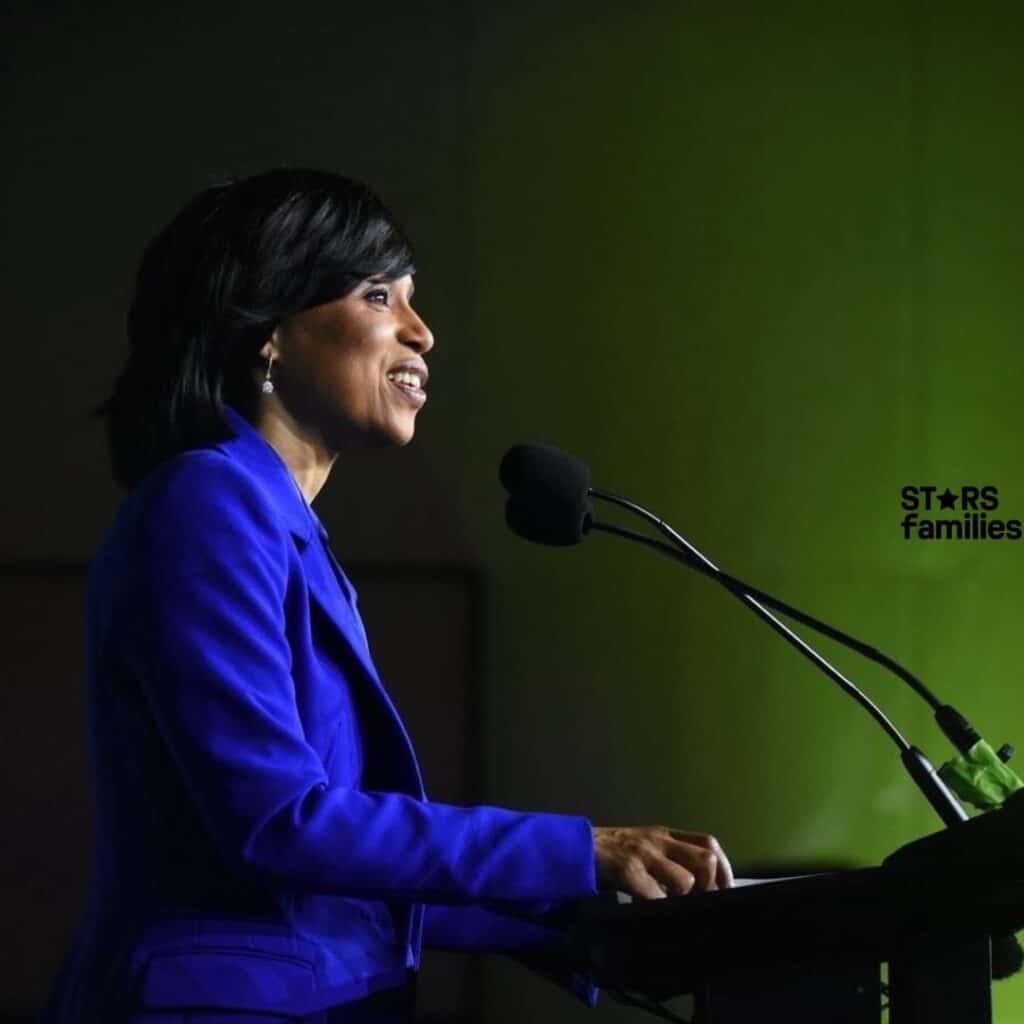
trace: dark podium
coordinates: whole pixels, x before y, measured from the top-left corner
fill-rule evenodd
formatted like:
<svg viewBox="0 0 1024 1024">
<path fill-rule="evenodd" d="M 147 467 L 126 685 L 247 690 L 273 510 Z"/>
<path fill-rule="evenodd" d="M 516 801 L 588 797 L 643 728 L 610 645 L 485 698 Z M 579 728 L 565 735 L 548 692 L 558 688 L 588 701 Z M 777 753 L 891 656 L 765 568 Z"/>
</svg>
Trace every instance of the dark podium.
<svg viewBox="0 0 1024 1024">
<path fill-rule="evenodd" d="M 657 1000 L 691 993 L 695 1001 L 695 1024 L 753 1024 L 760 1021 L 786 1024 L 878 1024 L 882 1010 L 881 965 L 888 964 L 888 1016 L 892 1024 L 989 1024 L 991 1019 L 992 948 L 1006 949 L 1006 937 L 1024 925 L 1024 797 L 1024 791 L 1006 801 L 1005 807 L 904 846 L 877 867 L 774 881 L 722 891 L 632 902 L 613 892 L 574 905 L 568 931 L 572 959 L 600 986 Z"/>
</svg>

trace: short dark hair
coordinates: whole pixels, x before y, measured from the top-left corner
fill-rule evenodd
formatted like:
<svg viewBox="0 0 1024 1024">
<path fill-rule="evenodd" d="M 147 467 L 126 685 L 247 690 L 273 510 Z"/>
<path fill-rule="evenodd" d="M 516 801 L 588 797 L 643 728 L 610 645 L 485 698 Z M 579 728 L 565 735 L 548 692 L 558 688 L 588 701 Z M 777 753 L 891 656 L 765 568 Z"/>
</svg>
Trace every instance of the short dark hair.
<svg viewBox="0 0 1024 1024">
<path fill-rule="evenodd" d="M 225 178 L 200 191 L 144 249 L 137 271 L 127 322 L 129 355 L 114 384 L 112 395 L 89 412 L 92 418 L 106 417 L 111 472 L 118 485 L 130 490 L 158 464 L 182 451 L 234 436 L 222 411 L 225 399 L 250 416 L 256 407 L 252 371 L 260 363 L 260 350 L 278 323 L 286 317 L 348 294 L 363 278 L 379 275 L 390 280 L 415 272 L 412 246 L 386 207 L 363 182 L 320 170 L 280 168 L 243 178 Z"/>
</svg>

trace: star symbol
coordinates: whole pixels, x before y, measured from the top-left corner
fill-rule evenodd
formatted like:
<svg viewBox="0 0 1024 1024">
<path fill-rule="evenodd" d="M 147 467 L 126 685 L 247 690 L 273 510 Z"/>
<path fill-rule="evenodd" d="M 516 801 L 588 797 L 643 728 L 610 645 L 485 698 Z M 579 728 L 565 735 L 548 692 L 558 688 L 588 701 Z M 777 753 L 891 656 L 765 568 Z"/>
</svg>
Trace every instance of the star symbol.
<svg viewBox="0 0 1024 1024">
<path fill-rule="evenodd" d="M 956 495 L 947 487 L 944 492 L 941 492 L 938 496 L 939 504 L 941 509 L 954 509 L 956 502 Z"/>
</svg>

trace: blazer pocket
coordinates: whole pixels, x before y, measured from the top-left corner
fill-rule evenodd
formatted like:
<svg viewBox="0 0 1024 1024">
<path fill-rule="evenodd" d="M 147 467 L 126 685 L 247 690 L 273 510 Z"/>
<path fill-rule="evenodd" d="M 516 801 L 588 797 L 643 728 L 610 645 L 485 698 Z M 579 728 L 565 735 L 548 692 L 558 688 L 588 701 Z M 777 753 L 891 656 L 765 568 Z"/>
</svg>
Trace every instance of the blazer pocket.
<svg viewBox="0 0 1024 1024">
<path fill-rule="evenodd" d="M 304 959 L 250 949 L 210 949 L 155 953 L 144 966 L 139 987 L 140 1000 L 143 1008 L 174 1008 L 209 1007 L 267 1011 L 304 1012 L 317 988 L 314 964 Z"/>
</svg>

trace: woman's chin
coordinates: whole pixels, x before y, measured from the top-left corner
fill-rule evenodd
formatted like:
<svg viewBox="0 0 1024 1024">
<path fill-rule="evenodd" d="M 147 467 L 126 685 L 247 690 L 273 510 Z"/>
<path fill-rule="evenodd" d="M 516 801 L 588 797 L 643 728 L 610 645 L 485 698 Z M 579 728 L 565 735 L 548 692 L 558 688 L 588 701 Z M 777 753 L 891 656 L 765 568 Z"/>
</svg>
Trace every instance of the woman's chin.
<svg viewBox="0 0 1024 1024">
<path fill-rule="evenodd" d="M 401 447 L 408 445 L 413 439 L 415 434 L 416 422 L 415 414 L 408 417 L 408 421 L 396 426 L 392 436 L 393 437 L 392 444 L 396 446 Z"/>
<path fill-rule="evenodd" d="M 402 447 L 408 445 L 413 439 L 415 432 L 414 424 L 407 427 L 395 426 L 366 436 L 364 447 L 380 449 Z"/>
<path fill-rule="evenodd" d="M 370 449 L 374 450 L 404 447 L 412 441 L 415 433 L 415 420 L 413 416 L 402 416 L 376 423 L 358 422 L 348 421 L 335 432 L 335 444 L 331 450 L 338 451 L 357 449 Z"/>
</svg>

